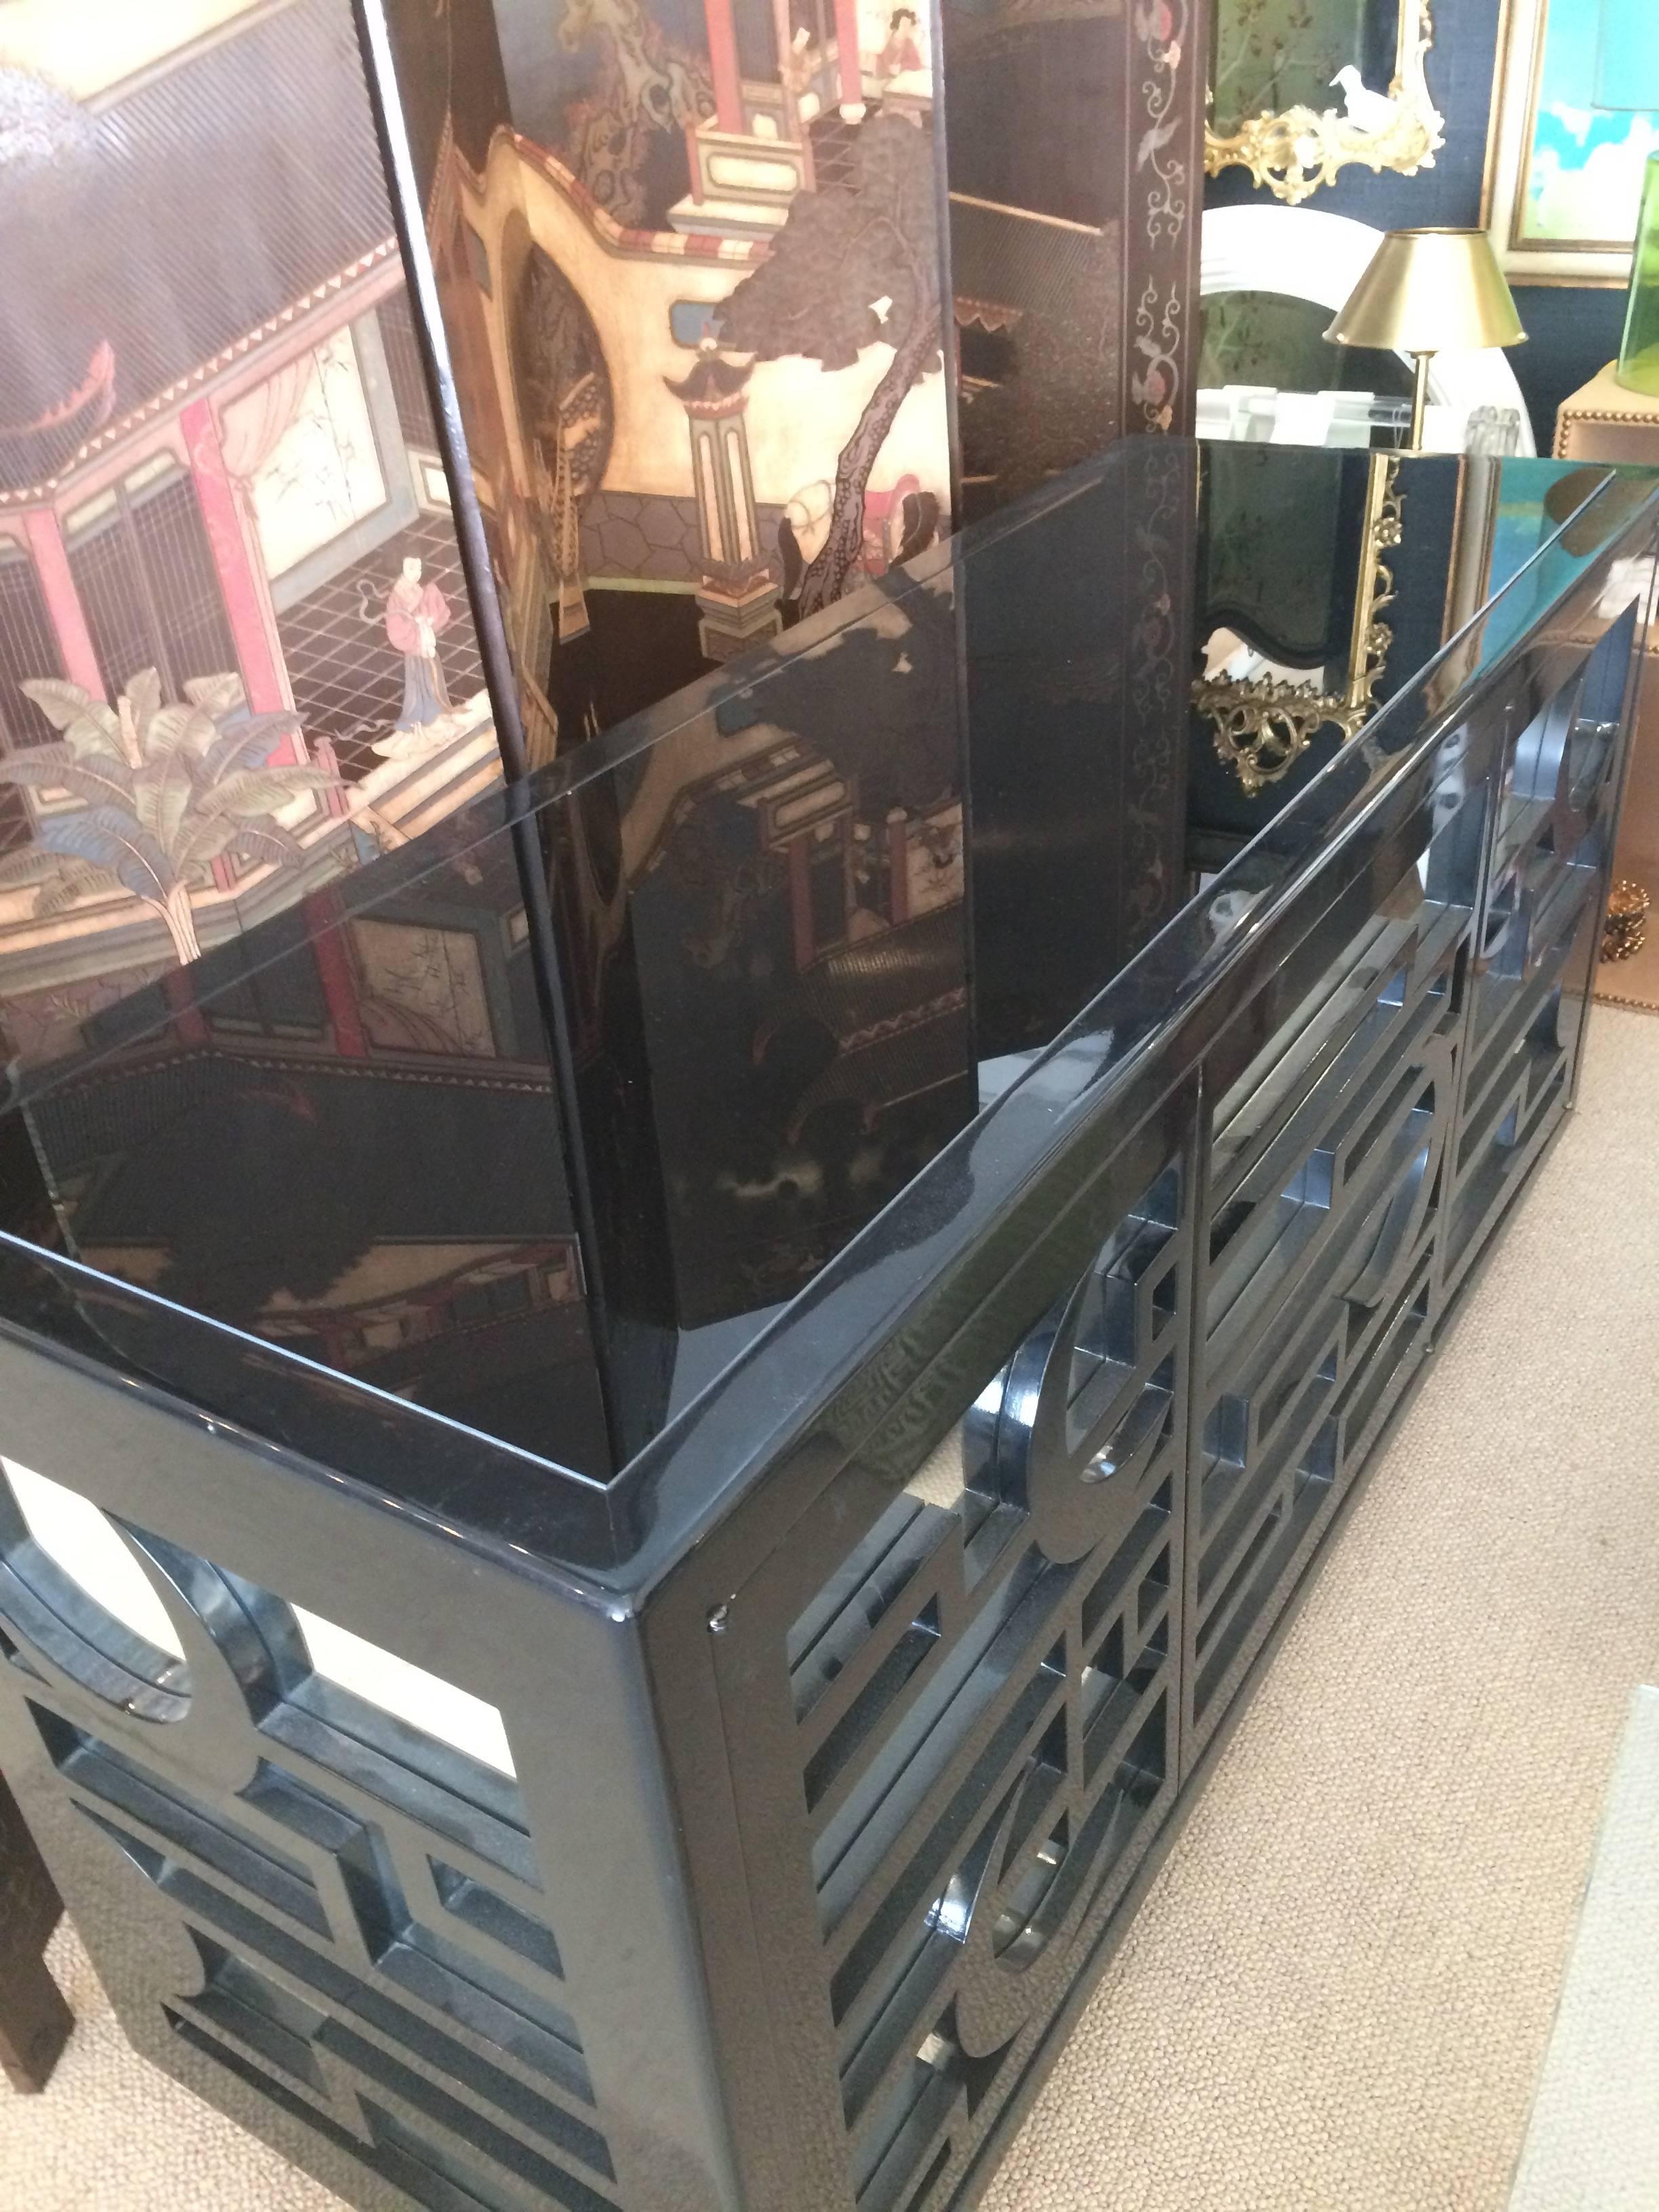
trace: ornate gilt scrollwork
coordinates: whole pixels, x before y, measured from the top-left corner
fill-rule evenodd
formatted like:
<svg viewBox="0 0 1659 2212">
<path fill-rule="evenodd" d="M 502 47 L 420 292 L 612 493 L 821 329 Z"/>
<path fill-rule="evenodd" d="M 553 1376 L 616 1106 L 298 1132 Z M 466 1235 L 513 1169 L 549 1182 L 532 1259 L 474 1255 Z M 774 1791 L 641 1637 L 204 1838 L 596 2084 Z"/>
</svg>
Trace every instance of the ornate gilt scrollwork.
<svg viewBox="0 0 1659 2212">
<path fill-rule="evenodd" d="M 1206 124 L 1205 167 L 1209 176 L 1232 164 L 1248 167 L 1255 182 L 1291 205 L 1299 204 L 1348 163 L 1410 175 L 1433 163 L 1434 154 L 1444 143 L 1444 118 L 1434 106 L 1426 82 L 1425 59 L 1433 42 L 1429 0 L 1401 0 L 1395 70 L 1386 99 L 1359 88 L 1344 112 L 1334 107 L 1320 112 L 1300 103 L 1277 115 L 1266 111 L 1243 120 L 1231 132 L 1218 133 Z"/>
<path fill-rule="evenodd" d="M 1282 777 L 1325 725 L 1335 724 L 1346 744 L 1356 735 L 1375 710 L 1375 688 L 1384 670 L 1393 631 L 1379 617 L 1395 595 L 1392 572 L 1382 557 L 1402 542 L 1402 498 L 1398 488 L 1399 460 L 1395 455 L 1371 455 L 1346 684 L 1343 691 L 1312 690 L 1287 679 L 1201 678 L 1193 684 L 1194 704 L 1213 722 L 1216 752 L 1237 771 L 1245 793 L 1253 795 Z"/>
<path fill-rule="evenodd" d="M 1224 678 L 1200 683 L 1194 689 L 1195 703 L 1215 722 L 1215 748 L 1222 759 L 1235 767 L 1245 792 L 1252 795 L 1282 776 L 1325 725 L 1333 721 L 1342 728 L 1344 743 L 1355 734 L 1370 711 L 1369 704 L 1356 710 L 1340 695 L 1311 692 L 1284 680 L 1236 682 Z"/>
</svg>

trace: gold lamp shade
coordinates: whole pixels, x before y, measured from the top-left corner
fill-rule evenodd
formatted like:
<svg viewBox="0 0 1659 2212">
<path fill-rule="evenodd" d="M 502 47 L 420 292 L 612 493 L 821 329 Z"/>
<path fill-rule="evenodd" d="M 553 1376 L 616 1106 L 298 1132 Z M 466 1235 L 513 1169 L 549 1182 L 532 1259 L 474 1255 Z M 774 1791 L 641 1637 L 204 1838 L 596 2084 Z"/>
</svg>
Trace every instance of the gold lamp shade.
<svg viewBox="0 0 1659 2212">
<path fill-rule="evenodd" d="M 1411 443 L 1420 446 L 1430 356 L 1442 350 L 1508 347 L 1524 341 L 1526 336 L 1487 233 L 1480 229 L 1425 228 L 1389 231 L 1352 293 L 1325 334 L 1335 343 L 1412 354 L 1417 361 Z"/>
</svg>

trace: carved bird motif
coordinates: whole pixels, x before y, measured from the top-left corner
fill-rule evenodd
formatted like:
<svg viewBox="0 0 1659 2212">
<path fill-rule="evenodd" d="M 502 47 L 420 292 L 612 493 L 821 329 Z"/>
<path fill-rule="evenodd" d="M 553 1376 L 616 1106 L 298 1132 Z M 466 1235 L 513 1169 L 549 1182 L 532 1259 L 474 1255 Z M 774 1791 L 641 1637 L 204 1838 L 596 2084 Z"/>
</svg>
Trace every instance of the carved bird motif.
<svg viewBox="0 0 1659 2212">
<path fill-rule="evenodd" d="M 1387 95 L 1368 90 L 1357 67 L 1345 64 L 1330 82 L 1343 88 L 1346 118 L 1360 129 L 1374 134 L 1386 131 L 1395 118 L 1396 102 Z"/>
</svg>

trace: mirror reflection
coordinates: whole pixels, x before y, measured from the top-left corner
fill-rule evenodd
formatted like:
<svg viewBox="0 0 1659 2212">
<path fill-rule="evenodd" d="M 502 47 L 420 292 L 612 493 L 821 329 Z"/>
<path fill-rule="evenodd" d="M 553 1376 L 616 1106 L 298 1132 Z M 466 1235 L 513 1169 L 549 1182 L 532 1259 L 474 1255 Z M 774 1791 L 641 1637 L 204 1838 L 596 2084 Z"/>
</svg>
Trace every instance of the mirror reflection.
<svg viewBox="0 0 1659 2212">
<path fill-rule="evenodd" d="M 1205 665 L 1194 682 L 1194 705 L 1213 725 L 1216 750 L 1250 795 L 1279 781 L 1328 724 L 1346 741 L 1357 734 L 1371 714 L 1393 642 L 1392 627 L 1381 617 L 1395 596 L 1392 559 L 1402 539 L 1398 460 L 1381 451 L 1346 467 L 1329 452 L 1215 447 L 1204 479 L 1210 513 L 1200 558 L 1200 635 Z"/>
<path fill-rule="evenodd" d="M 1259 113 L 1282 114 L 1293 106 L 1309 106 L 1317 114 L 1335 107 L 1364 127 L 1375 127 L 1370 104 L 1386 98 L 1395 70 L 1400 13 L 1396 0 L 1213 0 L 1212 23 L 1213 128 L 1224 135 Z"/>
<path fill-rule="evenodd" d="M 1502 461 L 1483 504 L 1455 459 L 1127 439 L 984 531 L 969 530 L 755 656 L 596 740 L 581 769 L 555 769 L 522 823 L 486 797 L 179 967 L 144 969 L 90 1007 L 56 993 L 86 940 L 38 884 L 27 957 L 0 956 L 0 1036 L 25 1113 L 0 1114 L 0 1226 L 374 1389 L 591 1473 L 637 1451 L 1176 918 L 1185 902 L 1340 754 L 1347 731 L 1322 705 L 1352 683 L 1356 628 L 1377 615 L 1359 557 L 1396 471 L 1407 532 L 1392 561 L 1387 656 L 1364 664 L 1377 701 L 1408 685 L 1441 646 L 1461 528 L 1477 517 L 1483 586 L 1509 573 L 1580 505 L 1568 465 Z M 1207 679 L 1288 692 L 1310 734 L 1278 773 L 1248 783 L 1191 694 Z"/>
</svg>

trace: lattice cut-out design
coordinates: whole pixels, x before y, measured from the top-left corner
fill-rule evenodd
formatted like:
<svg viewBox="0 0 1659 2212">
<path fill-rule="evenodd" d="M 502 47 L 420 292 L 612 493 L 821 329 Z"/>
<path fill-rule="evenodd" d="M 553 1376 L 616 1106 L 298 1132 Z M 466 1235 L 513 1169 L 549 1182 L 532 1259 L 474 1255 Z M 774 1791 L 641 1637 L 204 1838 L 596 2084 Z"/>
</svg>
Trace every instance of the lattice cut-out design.
<svg viewBox="0 0 1659 2212">
<path fill-rule="evenodd" d="M 865 2212 L 946 2203 L 1091 1944 L 1121 1897 L 1176 1784 L 1179 1707 L 1175 1677 L 1191 1241 L 1190 1176 L 1183 1161 L 1169 1160 L 1124 1210 L 1084 1278 L 1030 1332 L 937 1451 L 796 1609 L 785 1643 L 787 1738 L 798 1782 L 799 1863 L 779 1881 L 795 1903 L 800 1999 L 839 2091 L 839 2188 Z M 776 1601 L 765 1571 L 732 1607 L 732 1629 Z M 793 1548 L 772 1564 L 787 1577 Z"/>
<path fill-rule="evenodd" d="M 947 2201 L 948 2191 L 918 2186 L 918 2177 L 958 2175 L 966 2154 L 1013 2084 L 1036 2025 L 1046 2021 L 1078 1969 L 1078 1951 L 1120 1896 L 1174 1783 L 1176 1709 L 1173 1691 L 1170 1578 L 1174 1553 L 1167 1484 L 1150 1500 L 1125 1543 L 1093 1574 L 1054 1567 L 1036 1571 L 1012 1629 L 1058 1633 L 1006 1686 L 1000 1726 L 987 1751 L 1013 1753 L 988 1774 L 987 1758 L 971 1764 L 927 1832 L 922 1848 L 842 1956 L 833 1987 L 854 2187 L 861 2208 Z M 925 1869 L 942 1853 L 953 1862 L 949 1878 L 929 1893 Z M 981 1663 L 990 1672 L 1003 1663 L 994 1645 Z"/>
<path fill-rule="evenodd" d="M 283 1600 L 134 1526 L 106 1522 L 143 1574 L 166 1628 L 139 1635 L 51 1559 L 15 1506 L 0 1513 L 0 1643 L 44 1753 L 77 1820 L 144 1881 L 199 1970 L 154 1998 L 171 2034 L 434 2212 L 477 2204 L 495 2212 L 598 2212 L 619 2202 L 612 2162 L 516 1782 L 507 1774 L 317 1672 L 299 1622 Z"/>
<path fill-rule="evenodd" d="M 1537 714 L 1510 752 L 1504 786 L 1469 1012 L 1468 1057 L 1444 1261 L 1444 1292 L 1455 1291 L 1565 1111 L 1601 927 L 1601 906 L 1620 754 L 1617 699 L 1607 694 L 1622 676 L 1622 662 L 1607 648 L 1623 644 L 1622 629 L 1593 656 L 1583 674 Z"/>
<path fill-rule="evenodd" d="M 1467 906 L 1429 900 L 1414 870 L 1380 912 L 1365 918 L 1334 959 L 1322 957 L 1310 975 L 1289 966 L 1276 1021 L 1218 1105 L 1214 1127 L 1203 1315 L 1203 1388 L 1196 1405 L 1188 1563 L 1188 1759 L 1201 1748 L 1291 1590 L 1302 1565 L 1404 1385 L 1428 1348 L 1434 1241 L 1442 1204 L 1445 1134 L 1455 1117 L 1457 1044 L 1470 919 Z"/>
</svg>

